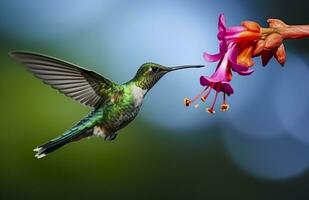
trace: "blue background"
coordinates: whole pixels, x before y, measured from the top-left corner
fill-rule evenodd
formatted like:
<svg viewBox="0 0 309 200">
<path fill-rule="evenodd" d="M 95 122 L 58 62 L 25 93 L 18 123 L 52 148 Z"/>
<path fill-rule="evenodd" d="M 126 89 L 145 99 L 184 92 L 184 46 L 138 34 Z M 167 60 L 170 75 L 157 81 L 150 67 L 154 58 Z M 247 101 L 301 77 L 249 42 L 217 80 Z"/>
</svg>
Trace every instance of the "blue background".
<svg viewBox="0 0 309 200">
<path fill-rule="evenodd" d="M 200 91 L 199 79 L 200 75 L 211 75 L 217 63 L 205 63 L 201 56 L 204 51 L 214 53 L 218 50 L 217 31 L 217 19 L 220 13 L 225 13 L 228 26 L 238 25 L 242 20 L 253 20 L 265 27 L 267 18 L 279 18 L 290 24 L 309 24 L 308 3 L 299 0 L 289 1 L 226 1 L 147 1 L 91 0 L 43 1 L 1 0 L 0 5 L 0 88 L 1 92 L 0 105 L 1 113 L 0 120 L 0 194 L 1 199 L 75 199 L 89 198 L 112 199 L 216 199 L 220 198 L 257 199 L 308 199 L 309 169 L 309 84 L 309 70 L 308 65 L 309 39 L 290 41 L 285 42 L 287 53 L 287 61 L 284 69 L 273 59 L 266 68 L 261 67 L 260 58 L 255 59 L 255 71 L 250 77 L 241 77 L 235 74 L 232 82 L 235 92 L 228 100 L 231 106 L 229 112 L 210 115 L 205 112 L 206 105 L 202 104 L 198 109 L 184 107 L 182 101 L 184 97 L 192 97 Z M 166 75 L 147 95 L 140 113 L 136 120 L 120 132 L 120 136 L 113 142 L 105 142 L 98 137 L 68 145 L 44 159 L 35 160 L 32 150 L 35 146 L 59 135 L 90 111 L 84 107 L 44 85 L 8 56 L 8 52 L 13 50 L 25 50 L 39 52 L 63 59 L 96 71 L 118 83 L 122 83 L 132 78 L 141 64 L 150 61 L 169 66 L 188 64 L 205 64 L 207 68 L 179 71 Z"/>
</svg>

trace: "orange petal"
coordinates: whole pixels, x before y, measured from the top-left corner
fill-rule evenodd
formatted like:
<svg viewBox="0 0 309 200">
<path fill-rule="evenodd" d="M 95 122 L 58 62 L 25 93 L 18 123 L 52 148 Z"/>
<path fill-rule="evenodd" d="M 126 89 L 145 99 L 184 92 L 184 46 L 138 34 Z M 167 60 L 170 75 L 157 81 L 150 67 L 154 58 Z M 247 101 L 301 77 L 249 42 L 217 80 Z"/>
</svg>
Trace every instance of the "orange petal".
<svg viewBox="0 0 309 200">
<path fill-rule="evenodd" d="M 277 33 L 273 33 L 269 35 L 265 40 L 265 48 L 266 50 L 270 50 L 275 48 L 277 47 L 282 43 L 283 39 L 281 35 Z"/>
<path fill-rule="evenodd" d="M 253 45 L 253 43 L 251 42 L 241 42 L 243 43 L 239 43 L 239 53 L 237 57 L 237 63 L 244 66 L 250 67 L 254 65 L 254 63 L 252 59 Z"/>
<path fill-rule="evenodd" d="M 285 48 L 283 44 L 281 44 L 276 51 L 274 55 L 274 56 L 279 63 L 280 63 L 283 67 L 286 61 L 286 55 Z"/>
<path fill-rule="evenodd" d="M 268 19 L 267 22 L 269 23 L 269 27 L 274 28 L 285 27 L 289 26 L 282 21 L 278 19 Z"/>
<path fill-rule="evenodd" d="M 259 40 L 256 44 L 254 49 L 253 52 L 253 56 L 257 56 L 261 55 L 262 52 L 265 46 L 265 40 Z"/>
<path fill-rule="evenodd" d="M 262 60 L 262 65 L 265 66 L 267 65 L 270 60 L 273 56 L 273 52 L 271 51 L 264 50 L 261 56 Z"/>
<path fill-rule="evenodd" d="M 240 24 L 246 28 L 250 31 L 256 32 L 260 32 L 260 28 L 261 28 L 259 24 L 255 22 L 251 21 L 244 21 Z"/>
</svg>

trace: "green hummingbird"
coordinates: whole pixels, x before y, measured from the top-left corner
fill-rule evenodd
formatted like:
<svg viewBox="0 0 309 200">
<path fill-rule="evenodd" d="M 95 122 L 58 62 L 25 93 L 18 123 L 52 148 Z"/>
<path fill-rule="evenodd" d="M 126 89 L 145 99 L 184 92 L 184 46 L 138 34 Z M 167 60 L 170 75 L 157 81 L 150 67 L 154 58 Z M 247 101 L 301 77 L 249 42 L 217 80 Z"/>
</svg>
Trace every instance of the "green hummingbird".
<svg viewBox="0 0 309 200">
<path fill-rule="evenodd" d="M 142 105 L 144 98 L 147 93 L 157 82 L 161 78 L 168 73 L 177 70 L 189 68 L 200 68 L 204 65 L 189 65 L 173 67 L 169 68 L 158 64 L 149 62 L 141 65 L 136 74 L 131 80 L 121 85 L 113 82 L 95 72 L 55 58 L 40 54 L 29 52 L 18 52 L 9 53 L 12 57 L 23 64 L 38 78 L 42 80 L 45 84 L 49 85 L 65 95 L 93 109 L 87 116 L 61 135 L 34 149 L 36 153 L 35 157 L 39 159 L 54 151 L 68 143 L 82 139 L 93 135 L 102 137 L 106 140 L 110 141 L 115 139 L 118 131 L 130 123 L 137 115 Z"/>
</svg>

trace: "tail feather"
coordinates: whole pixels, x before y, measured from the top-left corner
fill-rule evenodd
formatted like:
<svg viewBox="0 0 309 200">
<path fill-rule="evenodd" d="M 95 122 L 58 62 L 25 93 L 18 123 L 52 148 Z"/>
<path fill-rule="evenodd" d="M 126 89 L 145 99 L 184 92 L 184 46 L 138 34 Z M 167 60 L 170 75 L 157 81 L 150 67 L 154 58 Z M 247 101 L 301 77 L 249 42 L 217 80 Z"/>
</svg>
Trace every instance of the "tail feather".
<svg viewBox="0 0 309 200">
<path fill-rule="evenodd" d="M 44 157 L 48 154 L 54 151 L 68 143 L 78 140 L 82 138 L 90 136 L 92 133 L 92 129 L 96 124 L 102 115 L 98 111 L 94 111 L 84 118 L 74 126 L 70 129 L 60 136 L 51 140 L 48 142 L 35 148 L 34 151 L 36 152 L 35 157 L 39 159 Z"/>
<path fill-rule="evenodd" d="M 85 131 L 83 130 L 80 131 L 78 130 L 71 129 L 68 131 L 63 135 L 48 142 L 34 149 L 35 153 L 36 151 L 35 157 L 39 159 L 44 157 L 48 154 L 54 151 L 68 143 L 74 141 L 76 137 L 77 138 L 81 136 L 79 135 L 83 135 Z M 87 130 L 86 131 L 87 133 Z M 85 136 L 86 138 L 86 135 Z"/>
</svg>

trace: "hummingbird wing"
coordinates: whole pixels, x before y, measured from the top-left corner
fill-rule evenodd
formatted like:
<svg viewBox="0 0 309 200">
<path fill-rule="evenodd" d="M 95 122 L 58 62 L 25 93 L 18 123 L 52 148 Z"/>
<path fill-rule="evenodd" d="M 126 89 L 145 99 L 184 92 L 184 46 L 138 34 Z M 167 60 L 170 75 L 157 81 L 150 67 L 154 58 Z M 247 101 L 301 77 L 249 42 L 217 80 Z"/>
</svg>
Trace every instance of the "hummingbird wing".
<svg viewBox="0 0 309 200">
<path fill-rule="evenodd" d="M 109 97 L 107 91 L 117 84 L 103 77 L 96 72 L 85 69 L 73 64 L 54 58 L 47 56 L 29 52 L 13 52 L 9 54 L 13 57 L 13 58 L 26 65 L 29 70 L 38 78 L 42 80 L 46 84 L 56 89 L 62 93 L 87 106 L 95 108 L 97 107 Z"/>
</svg>

